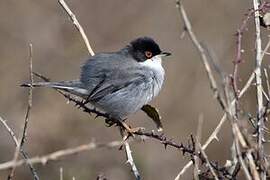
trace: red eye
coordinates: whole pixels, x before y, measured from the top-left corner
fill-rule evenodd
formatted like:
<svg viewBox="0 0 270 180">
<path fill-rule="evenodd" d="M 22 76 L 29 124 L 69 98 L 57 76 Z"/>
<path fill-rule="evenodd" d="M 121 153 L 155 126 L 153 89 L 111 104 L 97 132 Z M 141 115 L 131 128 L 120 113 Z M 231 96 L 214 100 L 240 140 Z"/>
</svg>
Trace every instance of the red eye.
<svg viewBox="0 0 270 180">
<path fill-rule="evenodd" d="M 145 55 L 147 58 L 151 58 L 152 56 L 152 52 L 148 51 L 145 51 Z"/>
</svg>

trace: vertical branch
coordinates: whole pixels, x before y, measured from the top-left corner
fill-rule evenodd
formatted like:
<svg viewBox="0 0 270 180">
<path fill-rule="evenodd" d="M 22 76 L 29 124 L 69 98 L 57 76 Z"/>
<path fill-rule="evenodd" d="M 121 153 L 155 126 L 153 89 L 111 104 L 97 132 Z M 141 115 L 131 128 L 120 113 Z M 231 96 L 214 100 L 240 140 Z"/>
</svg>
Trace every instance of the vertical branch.
<svg viewBox="0 0 270 180">
<path fill-rule="evenodd" d="M 200 55 L 202 62 L 204 66 L 210 83 L 210 87 L 213 92 L 215 97 L 219 103 L 222 109 L 225 110 L 226 105 L 221 95 L 218 90 L 217 84 L 215 80 L 209 64 L 208 61 L 206 53 L 204 49 L 201 45 L 197 38 L 192 29 L 192 27 L 185 10 L 181 0 L 176 0 L 176 7 L 183 21 L 185 28 L 185 32 L 187 32 L 192 42 L 198 51 Z M 209 145 L 212 140 L 217 139 L 217 134 L 221 128 L 221 127 L 226 120 L 226 116 L 225 114 L 214 131 L 210 136 L 205 144 L 204 143 L 203 149 L 204 149 Z M 189 161 L 184 167 L 178 174 L 175 179 L 175 180 L 179 180 L 180 178 L 192 164 L 192 161 Z"/>
<path fill-rule="evenodd" d="M 28 104 L 25 120 L 21 142 L 21 147 L 23 146 L 27 135 L 27 131 L 30 114 L 30 111 L 32 107 L 32 90 L 33 86 L 32 88 L 33 80 L 33 68 L 32 64 L 33 58 L 32 60 L 33 56 L 33 48 L 31 42 L 29 45 L 29 75 L 30 83 L 31 87 L 29 89 Z"/>
<path fill-rule="evenodd" d="M 235 152 L 237 160 L 241 165 L 241 167 L 243 170 L 245 176 L 247 180 L 252 180 L 251 176 L 248 170 L 248 168 L 242 156 L 240 147 L 239 142 L 243 142 L 240 144 L 246 148 L 247 148 L 246 143 L 241 133 L 237 124 L 236 119 L 230 118 L 232 127 L 233 135 L 233 147 L 232 147 Z"/>
<path fill-rule="evenodd" d="M 204 66 L 210 83 L 210 87 L 214 94 L 214 96 L 218 101 L 223 110 L 224 109 L 226 105 L 221 95 L 218 90 L 217 84 L 215 80 L 211 69 L 209 64 L 205 49 L 203 48 L 201 44 L 198 40 L 192 29 L 191 23 L 190 22 L 187 16 L 186 12 L 182 3 L 182 0 L 176 0 L 176 6 L 183 21 L 185 26 L 185 30 L 186 30 L 191 40 L 195 47 L 198 51 L 201 58 L 202 62 Z"/>
<path fill-rule="evenodd" d="M 24 144 L 26 139 L 27 133 L 28 124 L 30 116 L 30 112 L 32 107 L 32 88 L 33 80 L 32 61 L 32 56 L 33 54 L 32 45 L 30 42 L 29 47 L 29 70 L 30 74 L 29 72 L 30 85 L 28 97 L 28 104 L 26 113 L 24 121 L 24 125 L 22 135 L 20 142 L 17 144 L 13 159 L 14 163 L 16 163 L 18 159 L 19 154 L 21 151 L 23 155 L 26 159 L 27 157 L 27 156 L 25 152 L 21 150 Z M 16 166 L 13 166 L 11 169 L 7 179 L 10 180 L 13 178 L 15 172 Z M 34 176 L 34 179 L 39 179 L 36 173 L 31 165 L 30 164 L 30 168 Z M 15 142 L 16 144 L 16 141 Z"/>
<path fill-rule="evenodd" d="M 203 117 L 203 114 L 200 114 L 198 120 L 197 134 L 195 140 L 195 151 L 201 152 L 200 151 L 200 145 L 202 134 Z M 194 156 L 194 178 L 195 180 L 199 180 L 199 158 L 196 156 Z"/>
<path fill-rule="evenodd" d="M 236 98 L 235 110 L 235 114 L 237 117 L 239 110 L 239 105 L 238 100 L 239 96 L 238 79 L 238 73 L 239 65 L 242 61 L 242 42 L 243 34 L 246 28 L 248 21 L 252 16 L 252 14 L 255 12 L 252 10 L 250 10 L 246 16 L 246 17 L 243 21 L 239 29 L 237 30 L 236 35 L 237 38 L 236 43 L 237 46 L 236 51 L 236 57 L 234 61 L 233 62 L 234 66 L 233 69 L 233 73 L 231 78 L 232 82 L 232 86 L 234 94 L 235 100 Z"/>
<path fill-rule="evenodd" d="M 137 180 L 141 180 L 141 177 L 139 172 L 137 168 L 135 163 L 134 162 L 132 155 L 132 150 L 131 152 L 130 146 L 127 140 L 127 138 L 124 134 L 123 129 L 120 127 L 119 126 L 120 133 L 122 137 L 123 141 L 123 145 L 125 146 L 125 150 L 127 158 L 127 162 L 131 167 L 131 169 L 136 179 Z"/>
<path fill-rule="evenodd" d="M 63 167 L 60 167 L 59 171 L 60 175 L 59 179 L 62 180 L 63 180 Z"/>
<path fill-rule="evenodd" d="M 61 5 L 72 21 L 74 25 L 80 33 L 88 50 L 88 51 L 91 55 L 92 56 L 96 55 L 95 54 L 91 47 L 88 39 L 85 33 L 83 28 L 81 26 L 74 13 L 73 13 L 65 2 L 64 0 L 60 0 L 58 1 L 60 5 Z"/>
<path fill-rule="evenodd" d="M 264 135 L 264 127 L 263 108 L 263 101 L 262 82 L 262 75 L 261 71 L 262 57 L 262 51 L 260 26 L 260 22 L 259 15 L 260 17 L 259 10 L 259 1 L 257 0 L 253 0 L 254 14 L 255 25 L 256 41 L 255 40 L 256 53 L 255 64 L 256 62 L 255 77 L 256 82 L 257 100 L 257 137 L 259 152 L 259 156 L 261 164 L 263 163 L 264 159 L 264 149 L 263 145 Z M 262 170 L 260 175 L 262 179 L 266 179 L 266 176 L 265 171 Z"/>
</svg>

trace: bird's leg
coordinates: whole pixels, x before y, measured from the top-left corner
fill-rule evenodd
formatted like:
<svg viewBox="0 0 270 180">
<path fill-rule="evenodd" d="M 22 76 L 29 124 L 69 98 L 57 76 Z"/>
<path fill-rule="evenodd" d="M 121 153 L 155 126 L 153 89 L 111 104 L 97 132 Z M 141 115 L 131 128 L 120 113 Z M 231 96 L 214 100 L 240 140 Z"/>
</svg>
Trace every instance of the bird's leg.
<svg viewBox="0 0 270 180">
<path fill-rule="evenodd" d="M 122 127 L 126 130 L 128 134 L 133 135 L 137 132 L 142 131 L 140 130 L 144 130 L 144 128 L 142 127 L 138 127 L 132 128 L 127 124 L 123 121 L 120 120 L 119 122 L 120 122 Z"/>
<path fill-rule="evenodd" d="M 139 127 L 131 128 L 128 124 L 124 122 L 124 119 L 120 120 L 118 118 L 118 120 L 114 118 L 108 118 L 105 120 L 105 124 L 106 123 L 108 127 L 110 127 L 114 125 L 117 125 L 124 129 L 127 133 L 128 134 L 126 139 L 128 139 L 128 137 L 133 136 L 134 136 L 136 132 L 138 132 L 142 130 L 144 130 L 144 128 L 143 127 Z"/>
</svg>

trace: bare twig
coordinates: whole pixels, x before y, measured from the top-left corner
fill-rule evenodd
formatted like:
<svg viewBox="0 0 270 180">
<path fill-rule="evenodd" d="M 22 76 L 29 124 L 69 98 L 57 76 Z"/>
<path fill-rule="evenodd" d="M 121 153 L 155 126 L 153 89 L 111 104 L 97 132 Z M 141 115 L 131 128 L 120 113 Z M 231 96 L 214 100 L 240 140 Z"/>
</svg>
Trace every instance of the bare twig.
<svg viewBox="0 0 270 180">
<path fill-rule="evenodd" d="M 191 155 L 192 157 L 197 156 L 204 164 L 205 160 L 204 158 L 200 153 L 196 152 L 194 147 L 189 145 L 187 146 L 186 146 L 181 143 L 179 144 L 173 141 L 162 134 L 157 134 L 153 132 L 145 132 L 139 131 L 135 133 L 136 135 L 145 136 L 149 138 L 158 140 L 159 142 L 165 146 L 165 148 L 168 146 L 175 148 L 181 151 L 182 151 L 183 154 L 187 153 Z M 212 167 L 216 170 L 220 172 L 225 177 L 231 177 L 230 173 L 225 169 L 223 167 L 219 167 L 217 164 L 213 163 L 211 163 Z"/>
<path fill-rule="evenodd" d="M 200 148 L 199 146 L 201 141 L 202 131 L 203 120 L 203 116 L 204 115 L 200 114 L 198 120 L 197 135 L 196 134 L 195 144 L 196 142 L 195 147 L 195 151 L 196 151 L 200 152 Z M 196 155 L 194 158 L 194 178 L 195 180 L 199 180 L 199 159 Z"/>
<path fill-rule="evenodd" d="M 204 159 L 199 153 L 195 152 L 193 147 L 183 145 L 182 143 L 179 144 L 171 140 L 173 139 L 169 138 L 168 138 L 162 134 L 157 134 L 152 131 L 153 132 L 146 132 L 138 131 L 133 134 L 135 134 L 139 136 L 142 136 L 157 140 L 166 147 L 169 146 L 177 149 L 183 152 L 183 154 L 187 153 L 191 155 L 192 156 L 197 156 L 202 160 L 200 161 L 204 162 Z M 49 155 L 43 156 L 45 158 L 34 158 L 33 163 L 47 162 L 47 160 L 54 160 L 58 158 L 59 154 L 59 153 L 56 152 Z M 70 96 L 66 95 L 63 93 L 67 99 L 68 98 L 71 101 L 75 102 L 78 106 L 82 106 L 79 108 L 83 108 L 84 111 L 88 113 L 96 113 L 96 110 L 93 111 L 87 107 L 86 107 L 84 103 L 75 99 L 72 99 Z M 214 168 L 222 173 L 224 177 L 230 176 L 230 175 L 225 169 L 220 167 L 216 165 L 213 165 Z M 106 114 L 101 113 L 97 115 L 107 118 L 108 118 L 108 115 Z M 20 161 L 20 164 L 18 165 L 21 165 L 28 161 Z M 116 124 L 117 126 L 121 126 L 121 124 Z M 0 171 L 1 169 L 2 165 L 0 163 Z M 3 167 L 6 167 L 7 165 L 3 165 Z M 8 165 L 10 165 L 10 163 L 11 162 L 6 162 L 9 163 Z M 32 164 L 32 158 L 31 161 L 28 162 L 31 162 Z M 16 166 L 19 164 L 15 164 Z M 70 153 L 66 154 L 69 155 L 69 154 Z M 54 157 L 57 156 L 56 158 Z"/>
<path fill-rule="evenodd" d="M 5 128 L 8 132 L 13 140 L 14 143 L 17 148 L 19 146 L 19 142 L 15 134 L 11 128 L 9 126 L 5 120 L 0 116 L 0 121 L 4 126 Z M 33 175 L 33 176 L 38 178 L 38 176 L 36 172 L 36 171 L 31 163 L 27 163 L 27 166 L 28 164 L 30 170 Z M 25 160 L 29 159 L 28 155 L 27 154 L 23 149 L 22 147 L 20 150 L 20 151 L 22 155 L 22 156 Z"/>
<path fill-rule="evenodd" d="M 207 57 L 203 48 L 197 39 L 194 33 L 193 33 L 191 25 L 189 20 L 187 16 L 181 0 L 176 0 L 176 5 L 178 9 L 182 19 L 185 25 L 185 28 L 189 35 L 193 43 L 199 52 L 204 65 L 207 72 L 208 78 L 210 82 L 210 86 L 216 96 L 217 99 L 225 113 L 222 118 L 217 127 L 208 139 L 202 148 L 205 149 L 210 143 L 213 139 L 217 139 L 217 134 L 219 131 L 223 123 L 225 122 L 226 118 L 226 105 L 219 92 L 214 78 L 211 71 L 207 58 Z M 254 74 L 252 72 L 252 74 L 248 81 L 242 90 L 236 98 L 238 98 L 233 100 L 229 106 L 229 108 L 230 108 L 235 105 L 236 102 L 239 97 L 241 97 L 246 90 L 251 84 L 251 83 L 254 78 Z M 175 180 L 179 180 L 180 177 L 192 164 L 191 160 L 189 163 L 185 165 L 183 169 L 180 172 L 175 179 Z M 241 46 L 239 46 L 240 48 L 239 53 L 241 53 Z M 240 58 L 241 54 L 240 56 L 237 58 Z"/>
<path fill-rule="evenodd" d="M 0 170 L 2 170 L 10 168 L 14 166 L 16 167 L 27 163 L 36 164 L 43 164 L 43 165 L 50 161 L 54 161 L 67 156 L 73 155 L 86 151 L 88 151 L 100 148 L 111 148 L 118 147 L 122 145 L 122 141 L 111 141 L 113 142 L 105 143 L 99 143 L 91 142 L 87 144 L 85 144 L 72 148 L 65 149 L 61 150 L 45 155 L 41 156 L 37 156 L 26 160 L 20 160 L 16 162 L 12 161 L 10 161 L 0 164 Z"/>
<path fill-rule="evenodd" d="M 13 159 L 13 160 L 15 164 L 17 160 L 20 152 L 24 144 L 26 138 L 28 125 L 30 115 L 30 111 L 32 107 L 32 87 L 33 81 L 32 64 L 32 56 L 33 54 L 32 45 L 30 42 L 29 47 L 29 62 L 30 60 L 29 66 L 29 70 L 31 86 L 29 89 L 28 102 L 27 110 L 26 113 L 25 117 L 23 130 L 22 135 L 20 142 L 16 147 L 16 148 Z M 10 174 L 9 174 L 7 179 L 10 180 L 13 178 L 15 171 L 16 166 L 13 166 L 10 171 Z M 31 170 L 34 176 L 34 179 L 39 179 L 36 172 Z"/>
<path fill-rule="evenodd" d="M 194 151 L 194 148 L 190 148 L 189 146 L 185 146 L 181 143 L 182 144 L 179 144 L 173 141 L 169 138 L 165 136 L 163 135 L 165 134 L 157 134 L 152 131 L 153 132 L 148 132 L 138 131 L 133 133 L 136 135 L 141 136 L 142 136 L 157 140 L 166 147 L 169 146 L 177 149 L 182 151 L 184 155 L 186 153 L 187 153 L 191 155 L 192 157 L 197 156 L 204 162 L 204 159 L 199 154 Z M 100 116 L 105 118 L 105 121 L 111 117 L 107 114 L 99 111 L 95 109 L 92 109 L 86 106 L 86 104 L 82 101 L 72 97 L 68 94 L 60 91 L 60 90 L 57 91 L 60 93 L 66 98 L 70 101 L 75 103 L 76 107 L 77 106 L 85 112 L 89 114 L 90 115 L 93 113 L 97 115 L 95 116 Z M 229 174 L 227 171 L 217 166 L 215 166 L 215 169 L 222 172 L 224 176 L 228 176 Z M 50 80 L 49 79 L 37 73 L 33 73 L 36 75 L 46 81 Z M 117 121 L 113 123 L 117 126 L 122 127 L 122 124 Z M 132 158 L 132 163 L 131 167 L 136 167 Z M 127 151 L 129 152 L 128 154 L 130 155 L 130 150 Z M 131 160 L 129 156 L 129 158 L 127 161 Z M 132 171 L 135 172 L 138 171 L 136 170 Z"/>
<path fill-rule="evenodd" d="M 239 161 L 244 172 L 245 176 L 247 180 L 252 180 L 251 176 L 248 170 L 247 165 L 246 165 L 241 153 L 239 142 L 243 145 L 242 146 L 246 147 L 246 143 L 243 139 L 242 135 L 238 127 L 236 120 L 231 117 L 230 117 L 233 133 L 234 138 L 233 147 L 235 151 L 236 156 L 238 163 Z"/>
<path fill-rule="evenodd" d="M 210 163 L 210 162 L 208 158 L 208 157 L 205 152 L 202 148 L 200 143 L 198 143 L 199 150 L 202 154 L 207 164 L 207 165 L 209 168 L 214 177 L 215 180 L 219 180 L 219 179 L 212 166 Z"/>
<path fill-rule="evenodd" d="M 208 138 L 202 147 L 203 150 L 205 150 L 212 141 L 216 139 L 217 140 L 218 140 L 217 135 L 219 132 L 222 126 L 226 120 L 227 116 L 226 113 L 224 113 L 219 123 L 216 127 L 215 129 Z M 242 89 L 239 94 L 239 98 L 241 98 L 251 85 L 255 77 L 254 71 L 250 76 L 246 83 Z M 181 170 L 177 175 L 175 179 L 175 180 L 179 180 L 182 175 L 191 167 L 192 163 L 192 161 L 189 161 Z M 231 103 L 229 107 L 234 105 L 236 100 L 234 99 Z"/>
<path fill-rule="evenodd" d="M 236 117 L 238 112 L 239 112 L 239 107 L 238 98 L 239 94 L 238 81 L 238 71 L 239 65 L 242 61 L 242 51 L 243 53 L 242 46 L 242 42 L 243 34 L 247 27 L 246 28 L 249 19 L 251 18 L 253 13 L 254 13 L 254 10 L 249 10 L 248 14 L 247 14 L 245 19 L 243 21 L 240 27 L 237 31 L 236 33 L 237 41 L 236 39 L 237 48 L 236 57 L 234 61 L 233 62 L 234 66 L 233 67 L 233 74 L 231 78 L 232 82 L 232 87 L 234 91 L 234 96 L 236 100 L 235 109 L 235 113 Z"/>
<path fill-rule="evenodd" d="M 168 138 L 162 134 L 157 134 L 152 131 L 153 132 L 148 132 L 138 131 L 133 133 L 135 134 L 135 135 L 148 137 L 149 138 L 158 140 L 159 142 L 165 146 L 165 148 L 168 146 L 170 146 L 182 151 L 184 153 L 182 154 L 187 153 L 193 156 L 200 156 L 199 158 L 203 161 L 204 161 L 200 155 L 194 151 L 194 148 L 190 148 L 189 146 L 184 146 L 182 143 L 180 144 L 177 143 L 172 141 L 173 140 Z M 72 97 L 68 94 L 60 91 L 60 90 L 57 91 L 60 93 L 66 98 L 70 101 L 74 102 L 76 106 L 77 106 L 85 112 L 89 114 L 90 115 L 93 113 L 97 115 L 95 116 L 100 116 L 105 118 L 105 122 L 108 119 L 110 119 L 110 116 L 108 114 L 97 111 L 99 110 L 94 109 L 90 109 L 90 108 L 86 106 L 86 104 L 82 101 Z M 220 170 L 224 175 L 225 176 L 229 175 L 227 171 L 218 167 L 219 166 L 215 166 L 215 169 Z M 46 81 L 49 81 L 49 79 L 37 73 L 33 73 L 36 75 Z M 122 127 L 122 124 L 117 121 L 113 123 L 117 126 Z"/>
<path fill-rule="evenodd" d="M 41 164 L 45 164 L 49 161 L 58 160 L 63 157 L 79 153 L 85 151 L 91 150 L 104 147 L 110 148 L 123 145 L 123 141 L 114 141 L 112 142 L 103 144 L 101 143 L 96 143 L 92 142 L 88 144 L 86 144 L 73 148 L 66 149 L 57 151 L 46 155 L 34 157 L 30 159 L 26 160 L 20 160 L 16 162 L 12 161 L 9 161 L 5 163 L 0 164 L 0 170 L 7 169 L 14 166 L 20 166 L 26 163 L 37 164 L 37 163 Z M 197 156 L 202 160 L 200 161 L 205 162 L 204 158 L 198 153 L 194 151 L 194 148 L 189 146 L 185 146 L 181 143 L 182 144 L 179 144 L 175 142 L 161 134 L 156 134 L 153 132 L 143 132 L 139 131 L 134 134 L 141 136 L 144 136 L 149 138 L 158 140 L 158 141 L 166 147 L 169 146 L 177 149 L 183 152 L 184 154 L 187 153 L 193 156 Z M 212 163 L 212 165 L 215 169 L 216 170 L 223 174 L 224 178 L 231 175 L 223 168 L 219 166 Z"/>
<path fill-rule="evenodd" d="M 11 128 L 9 126 L 6 121 L 7 120 L 4 120 L 0 115 L 0 121 L 4 126 L 5 128 L 8 132 L 12 138 L 15 145 L 15 146 L 19 146 L 19 143 L 15 134 Z"/>
<path fill-rule="evenodd" d="M 120 133 L 122 137 L 124 146 L 125 146 L 125 150 L 127 158 L 127 162 L 131 167 L 131 169 L 136 179 L 137 180 L 141 180 L 141 176 L 137 168 L 135 163 L 134 162 L 131 149 L 130 150 L 130 146 L 127 140 L 127 136 L 124 135 L 124 131 L 120 126 L 119 130 L 120 128 Z"/>
<path fill-rule="evenodd" d="M 247 157 L 249 165 L 251 172 L 252 175 L 254 180 L 260 180 L 259 174 L 257 168 L 253 157 L 250 151 L 248 152 L 247 153 Z"/>
<path fill-rule="evenodd" d="M 263 102 L 262 81 L 262 75 L 261 71 L 262 57 L 261 33 L 260 28 L 260 14 L 258 10 L 259 8 L 259 1 L 257 0 L 253 0 L 254 14 L 255 25 L 256 39 L 255 43 L 256 51 L 256 57 L 255 61 L 256 65 L 255 74 L 256 83 L 257 97 L 257 117 L 258 121 L 257 122 L 257 137 L 259 152 L 259 156 L 261 165 L 263 164 L 264 160 L 264 149 L 263 145 L 264 135 L 264 126 L 263 107 Z M 263 169 L 260 174 L 260 178 L 262 179 L 266 179 L 266 173 Z"/>
<path fill-rule="evenodd" d="M 223 110 L 224 109 L 226 105 L 221 95 L 218 90 L 217 84 L 215 80 L 207 58 L 207 55 L 205 50 L 200 43 L 197 38 L 192 29 L 192 27 L 182 3 L 182 0 L 176 0 L 176 6 L 183 21 L 185 26 L 185 30 L 186 30 L 192 42 L 198 51 L 201 57 L 202 62 L 204 66 L 210 83 L 210 87 L 214 93 L 214 96 L 218 101 Z"/>
<path fill-rule="evenodd" d="M 74 13 L 73 13 L 65 2 L 64 0 L 58 0 L 59 4 L 61 5 L 72 21 L 74 25 L 80 33 L 88 50 L 88 52 L 92 55 L 90 56 L 94 56 L 95 54 L 91 47 L 88 39 L 84 31 L 76 17 Z"/>
<path fill-rule="evenodd" d="M 60 177 L 60 180 L 63 180 L 63 167 L 60 167 L 59 171 L 60 175 L 59 179 Z"/>
</svg>

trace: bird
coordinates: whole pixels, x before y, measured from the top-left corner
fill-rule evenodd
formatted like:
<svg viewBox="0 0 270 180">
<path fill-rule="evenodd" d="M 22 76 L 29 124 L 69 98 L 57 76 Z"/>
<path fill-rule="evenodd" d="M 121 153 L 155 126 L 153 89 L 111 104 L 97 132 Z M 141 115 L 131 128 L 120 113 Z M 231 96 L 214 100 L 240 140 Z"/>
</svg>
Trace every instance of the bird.
<svg viewBox="0 0 270 180">
<path fill-rule="evenodd" d="M 165 71 L 162 65 L 162 61 L 163 57 L 170 56 L 172 53 L 162 51 L 157 43 L 151 37 L 138 37 L 130 42 L 130 43 L 118 51 L 112 52 L 99 53 L 91 57 L 82 65 L 79 79 L 66 81 L 52 82 L 36 82 L 32 84 L 26 83 L 21 85 L 25 87 L 43 87 L 52 88 L 68 92 L 81 98 L 88 102 L 96 108 L 104 112 L 110 116 L 110 118 L 118 120 L 121 122 L 129 115 L 134 113 L 148 103 L 157 96 L 161 89 L 165 78 Z M 131 132 L 132 130 L 125 123 L 125 127 Z"/>
</svg>

